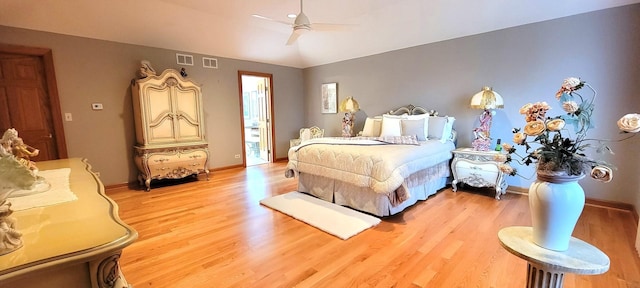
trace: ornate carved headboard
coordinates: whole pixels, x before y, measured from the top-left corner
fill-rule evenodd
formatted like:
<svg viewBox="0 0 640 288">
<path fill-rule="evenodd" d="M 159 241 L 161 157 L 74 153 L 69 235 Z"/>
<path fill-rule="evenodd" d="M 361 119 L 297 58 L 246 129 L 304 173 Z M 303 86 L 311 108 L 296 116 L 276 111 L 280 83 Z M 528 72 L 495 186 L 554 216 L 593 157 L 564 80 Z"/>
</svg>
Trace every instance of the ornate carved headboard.
<svg viewBox="0 0 640 288">
<path fill-rule="evenodd" d="M 438 111 L 432 109 L 428 111 L 425 107 L 417 106 L 410 104 L 405 106 L 400 107 L 394 110 L 390 110 L 387 114 L 392 115 L 402 115 L 406 114 L 411 115 L 416 115 L 427 114 L 430 116 L 437 116 L 439 115 Z M 457 144 L 457 131 L 453 128 L 451 138 L 450 140 Z"/>
<path fill-rule="evenodd" d="M 394 110 L 389 111 L 388 114 L 393 115 L 401 115 L 405 114 L 412 115 L 429 114 L 431 116 L 438 116 L 438 112 L 434 110 L 428 110 L 420 106 L 415 106 L 411 104 L 404 106 L 398 108 Z"/>
</svg>

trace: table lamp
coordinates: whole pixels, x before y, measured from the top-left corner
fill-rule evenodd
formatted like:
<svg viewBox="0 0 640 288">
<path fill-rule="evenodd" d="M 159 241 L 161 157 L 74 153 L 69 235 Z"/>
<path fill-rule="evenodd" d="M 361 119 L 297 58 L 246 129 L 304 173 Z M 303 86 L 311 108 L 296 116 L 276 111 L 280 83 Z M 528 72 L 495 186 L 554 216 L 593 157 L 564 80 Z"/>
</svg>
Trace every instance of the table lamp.
<svg viewBox="0 0 640 288">
<path fill-rule="evenodd" d="M 344 117 L 342 120 L 342 137 L 353 137 L 353 127 L 355 119 L 354 113 L 360 110 L 358 102 L 350 96 L 341 102 L 339 108 L 341 112 L 345 112 Z"/>
<path fill-rule="evenodd" d="M 491 109 L 502 108 L 504 107 L 503 98 L 490 87 L 485 86 L 481 91 L 472 96 L 470 106 L 474 109 L 484 109 L 483 113 L 479 116 L 480 122 L 480 126 L 473 129 L 474 137 L 475 138 L 472 143 L 474 150 L 481 151 L 488 151 L 491 142 L 490 133 L 490 129 L 492 120 L 492 116 L 496 113 Z"/>
</svg>

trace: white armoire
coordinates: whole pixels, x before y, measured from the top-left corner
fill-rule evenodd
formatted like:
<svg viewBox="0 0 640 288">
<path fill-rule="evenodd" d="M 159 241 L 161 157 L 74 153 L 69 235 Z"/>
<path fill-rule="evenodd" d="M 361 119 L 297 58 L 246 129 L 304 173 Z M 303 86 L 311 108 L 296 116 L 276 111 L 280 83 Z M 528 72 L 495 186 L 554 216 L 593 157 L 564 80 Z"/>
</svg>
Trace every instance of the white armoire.
<svg viewBox="0 0 640 288">
<path fill-rule="evenodd" d="M 178 179 L 204 172 L 208 180 L 208 145 L 205 139 L 204 118 L 203 113 L 201 89 L 198 84 L 188 79 L 183 78 L 177 70 L 167 69 L 162 74 L 134 80 L 132 84 L 132 95 L 137 145 L 134 148 L 134 159 L 139 171 L 138 181 L 146 186 L 146 191 L 150 190 L 151 180 L 168 179 Z"/>
</svg>

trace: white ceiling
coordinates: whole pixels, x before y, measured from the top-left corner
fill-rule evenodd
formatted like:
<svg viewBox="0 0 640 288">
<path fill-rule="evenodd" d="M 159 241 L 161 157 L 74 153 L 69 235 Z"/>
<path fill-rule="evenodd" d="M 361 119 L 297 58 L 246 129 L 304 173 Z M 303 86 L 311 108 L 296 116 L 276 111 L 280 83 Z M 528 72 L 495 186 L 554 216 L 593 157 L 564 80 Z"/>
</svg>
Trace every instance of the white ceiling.
<svg viewBox="0 0 640 288">
<path fill-rule="evenodd" d="M 282 21 L 293 22 L 285 15 L 299 12 L 299 0 L 19 0 L 0 0 L 0 25 L 18 27 L 126 43 L 164 48 L 178 51 L 304 68 L 465 36 L 536 22 L 640 2 L 640 0 L 304 0 L 304 11 L 311 22 L 356 24 L 347 31 L 329 32 L 315 31 L 302 35 L 294 45 L 285 46 L 292 29 L 286 25 L 252 17 L 256 14 Z"/>
</svg>

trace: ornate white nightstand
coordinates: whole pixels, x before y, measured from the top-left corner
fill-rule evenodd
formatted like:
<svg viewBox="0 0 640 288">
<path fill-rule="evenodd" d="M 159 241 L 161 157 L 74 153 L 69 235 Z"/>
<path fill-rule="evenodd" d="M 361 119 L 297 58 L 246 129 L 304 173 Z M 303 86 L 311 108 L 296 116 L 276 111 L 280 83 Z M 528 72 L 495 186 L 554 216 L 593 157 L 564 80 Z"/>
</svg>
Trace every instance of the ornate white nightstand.
<svg viewBox="0 0 640 288">
<path fill-rule="evenodd" d="M 459 148 L 453 151 L 454 155 L 452 163 L 452 170 L 454 179 L 452 182 L 452 188 L 453 192 L 457 192 L 457 184 L 461 182 L 474 187 L 495 187 L 496 192 L 495 197 L 499 201 L 500 195 L 505 194 L 507 186 L 503 173 L 499 168 L 499 163 L 494 160 L 495 155 L 502 152 L 492 151 L 476 151 L 471 148 Z"/>
</svg>

